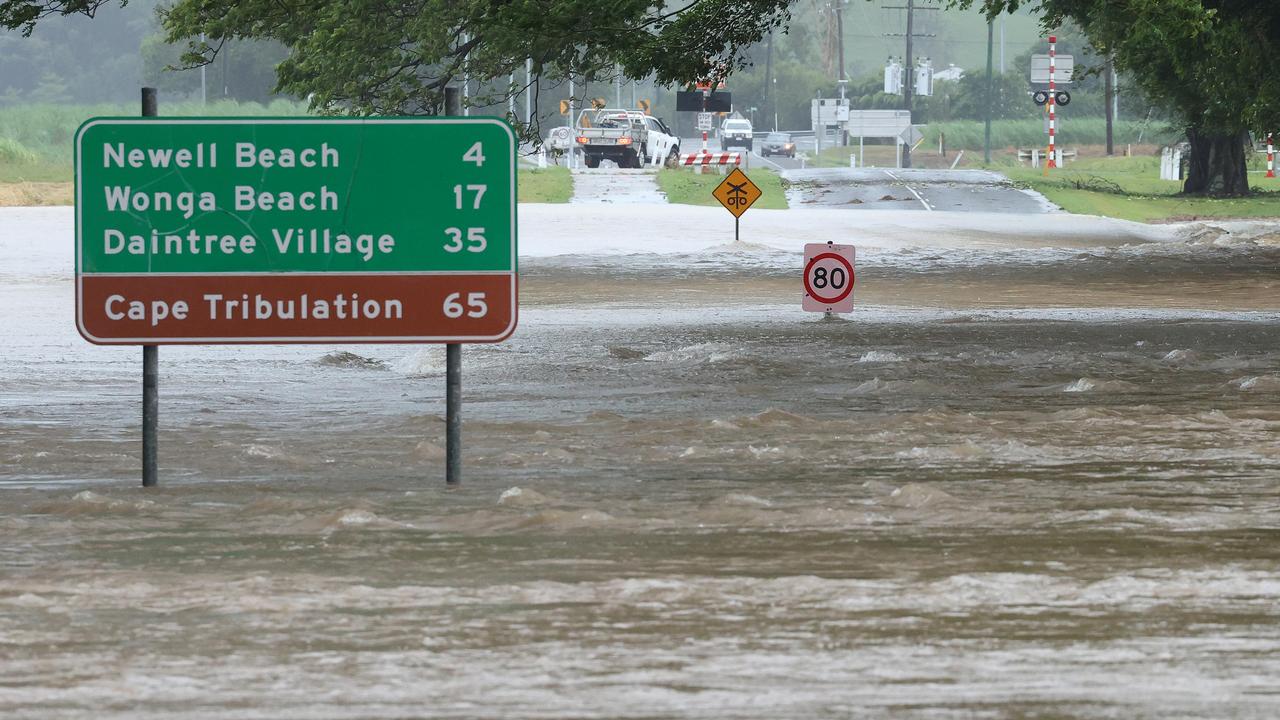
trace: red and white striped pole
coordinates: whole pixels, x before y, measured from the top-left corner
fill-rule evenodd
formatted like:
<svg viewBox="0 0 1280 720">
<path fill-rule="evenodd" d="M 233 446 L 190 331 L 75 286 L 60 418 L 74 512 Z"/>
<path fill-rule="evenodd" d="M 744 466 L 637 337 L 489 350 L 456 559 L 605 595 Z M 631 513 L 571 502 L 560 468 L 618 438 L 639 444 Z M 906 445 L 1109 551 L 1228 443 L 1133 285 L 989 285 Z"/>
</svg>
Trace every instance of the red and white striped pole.
<svg viewBox="0 0 1280 720">
<path fill-rule="evenodd" d="M 1048 111 L 1049 115 L 1048 128 L 1049 141 L 1048 148 L 1049 159 L 1046 168 L 1056 168 L 1055 139 L 1056 141 L 1055 114 L 1056 100 L 1055 96 L 1056 36 L 1049 36 L 1049 72 Z"/>
<path fill-rule="evenodd" d="M 708 146 L 708 132 L 704 130 L 702 133 L 702 153 L 705 154 L 709 153 Z"/>
<path fill-rule="evenodd" d="M 1267 139 L 1267 169 L 1266 178 L 1275 178 L 1274 163 L 1273 134 L 1268 132 Z"/>
</svg>

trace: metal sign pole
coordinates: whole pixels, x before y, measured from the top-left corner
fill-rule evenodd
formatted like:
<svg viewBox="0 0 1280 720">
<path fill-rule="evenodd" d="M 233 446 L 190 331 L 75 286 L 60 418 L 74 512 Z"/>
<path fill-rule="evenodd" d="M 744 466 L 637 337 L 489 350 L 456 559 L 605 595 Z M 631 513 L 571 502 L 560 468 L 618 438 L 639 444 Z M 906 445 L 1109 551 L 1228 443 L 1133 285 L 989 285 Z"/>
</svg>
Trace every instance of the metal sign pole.
<svg viewBox="0 0 1280 720">
<path fill-rule="evenodd" d="M 461 355 L 461 343 L 447 343 L 446 348 L 446 486 L 454 486 L 461 483 L 461 406 L 462 402 Z M 446 88 L 445 93 L 446 115 L 457 115 L 460 103 L 457 88 Z"/>
<path fill-rule="evenodd" d="M 144 487 L 155 487 L 158 483 L 157 459 L 158 423 L 158 347 L 154 345 L 143 345 L 142 463 L 142 483 Z M 145 117 L 153 117 L 157 115 L 157 88 L 144 87 L 141 91 L 141 114 Z"/>
<path fill-rule="evenodd" d="M 462 382 L 461 343 L 448 343 L 446 349 L 446 486 L 455 486 L 461 484 L 461 424 Z"/>
</svg>

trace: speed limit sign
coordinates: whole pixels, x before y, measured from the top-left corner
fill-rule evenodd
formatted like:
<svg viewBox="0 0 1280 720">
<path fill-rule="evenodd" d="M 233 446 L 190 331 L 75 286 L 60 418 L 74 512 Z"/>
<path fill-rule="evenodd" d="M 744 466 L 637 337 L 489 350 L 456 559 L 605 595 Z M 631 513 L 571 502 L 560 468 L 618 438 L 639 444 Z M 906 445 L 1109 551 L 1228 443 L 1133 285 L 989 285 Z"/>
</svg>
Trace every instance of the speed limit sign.
<svg viewBox="0 0 1280 720">
<path fill-rule="evenodd" d="M 804 248 L 804 274 L 803 278 L 804 292 L 802 303 L 803 310 L 817 312 L 846 313 L 852 312 L 854 306 L 853 299 L 855 247 L 851 245 L 841 245 L 829 243 L 807 243 Z"/>
</svg>

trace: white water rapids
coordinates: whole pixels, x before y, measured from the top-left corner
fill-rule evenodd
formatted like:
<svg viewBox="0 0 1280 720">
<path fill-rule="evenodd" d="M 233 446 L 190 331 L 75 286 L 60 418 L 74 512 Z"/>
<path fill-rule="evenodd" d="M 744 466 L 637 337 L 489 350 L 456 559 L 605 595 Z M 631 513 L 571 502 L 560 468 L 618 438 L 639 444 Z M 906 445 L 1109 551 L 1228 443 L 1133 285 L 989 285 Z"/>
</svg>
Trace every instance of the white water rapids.
<svg viewBox="0 0 1280 720">
<path fill-rule="evenodd" d="M 1274 718 L 1280 697 L 1280 229 L 1264 222 L 1142 226 L 1091 218 L 893 212 L 751 211 L 735 247 L 730 216 L 718 208 L 521 206 L 521 324 L 510 342 L 464 349 L 465 485 L 443 489 L 443 348 L 428 345 L 161 347 L 161 488 L 138 488 L 140 351 L 88 345 L 73 326 L 71 209 L 0 209 L 0 716 L 7 718 L 1130 718 Z M 858 245 L 857 311 L 835 322 L 799 311 L 801 243 L 828 240 Z"/>
</svg>

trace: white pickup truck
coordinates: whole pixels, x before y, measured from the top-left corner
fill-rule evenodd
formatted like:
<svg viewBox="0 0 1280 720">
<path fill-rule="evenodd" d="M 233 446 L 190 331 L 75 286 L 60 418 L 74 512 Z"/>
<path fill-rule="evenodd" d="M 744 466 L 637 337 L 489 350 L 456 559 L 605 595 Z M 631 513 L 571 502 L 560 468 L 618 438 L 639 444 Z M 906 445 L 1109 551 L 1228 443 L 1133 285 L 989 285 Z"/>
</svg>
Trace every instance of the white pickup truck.
<svg viewBox="0 0 1280 720">
<path fill-rule="evenodd" d="M 720 133 L 720 138 L 722 150 L 727 150 L 735 146 L 742 147 L 749 152 L 754 149 L 753 128 L 749 120 L 739 118 L 731 118 L 724 121 Z"/>
<path fill-rule="evenodd" d="M 679 157 L 679 140 L 661 120 L 638 111 L 615 109 L 585 110 L 580 114 L 575 128 L 576 144 L 583 154 L 587 168 L 598 168 L 602 160 L 611 160 L 621 168 L 638 168 L 648 165 L 658 166 L 676 162 Z"/>
</svg>

